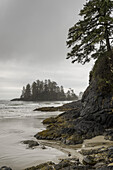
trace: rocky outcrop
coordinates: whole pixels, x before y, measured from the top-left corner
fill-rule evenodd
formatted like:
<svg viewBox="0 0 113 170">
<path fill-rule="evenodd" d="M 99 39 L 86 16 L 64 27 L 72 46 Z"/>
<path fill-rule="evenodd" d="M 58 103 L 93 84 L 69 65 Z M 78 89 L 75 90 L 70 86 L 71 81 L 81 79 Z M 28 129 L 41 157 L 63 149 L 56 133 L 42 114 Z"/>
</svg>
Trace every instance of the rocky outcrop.
<svg viewBox="0 0 113 170">
<path fill-rule="evenodd" d="M 24 140 L 26 141 L 22 141 L 22 143 L 28 145 L 28 148 L 33 148 L 40 145 L 39 144 L 37 141 L 29 140 Z"/>
<path fill-rule="evenodd" d="M 65 104 L 61 106 L 55 107 L 47 107 L 37 108 L 33 110 L 36 111 L 43 111 L 41 112 L 45 111 L 43 112 L 47 111 L 45 112 L 50 112 L 53 111 L 51 112 L 56 111 L 64 111 L 73 110 L 71 109 L 77 108 L 77 104 L 78 104 L 78 108 L 79 106 L 78 102 L 76 103 L 77 102 L 71 102 L 66 104 Z"/>
<path fill-rule="evenodd" d="M 84 93 L 84 94 L 81 101 L 82 103 L 81 117 L 82 116 L 92 114 L 98 113 L 99 114 L 103 114 L 103 112 L 110 113 L 112 113 L 113 105 L 113 101 L 112 94 L 108 93 L 109 94 L 104 94 L 103 92 L 99 91 L 99 87 L 97 85 L 97 80 L 93 80 L 88 87 Z"/>
<path fill-rule="evenodd" d="M 24 101 L 19 98 L 15 98 L 10 101 Z"/>
<path fill-rule="evenodd" d="M 85 155 L 84 156 L 83 162 L 85 160 L 88 162 L 86 158 L 92 157 L 90 158 L 92 158 L 94 163 L 95 163 L 95 168 L 99 167 L 104 168 L 106 167 L 107 168 L 111 166 L 112 166 L 113 169 L 113 165 L 111 164 L 113 161 L 113 147 L 109 147 L 105 148 L 106 147 L 102 147 L 97 149 L 92 150 L 94 149 L 90 150 L 91 149 L 87 150 L 81 150 L 81 154 Z"/>
<path fill-rule="evenodd" d="M 82 143 L 84 139 L 88 139 L 99 135 L 105 134 L 106 138 L 112 134 L 113 133 L 106 134 L 107 130 L 107 129 L 111 128 L 112 130 L 113 126 L 113 100 L 112 95 L 108 94 L 108 96 L 106 93 L 106 95 L 98 91 L 97 82 L 93 80 L 90 84 L 88 88 L 86 90 L 81 101 L 77 101 L 70 104 L 70 108 L 72 109 L 65 112 L 54 118 L 49 118 L 44 120 L 43 122 L 44 124 L 48 124 L 47 129 L 35 135 L 36 138 L 39 139 L 55 140 L 59 140 L 66 144 L 75 144 Z"/>
<path fill-rule="evenodd" d="M 36 134 L 35 136 L 37 139 L 58 140 L 68 145 L 73 145 L 83 143 L 84 139 L 89 139 L 99 135 L 104 135 L 106 139 L 113 140 L 113 72 L 111 68 L 113 64 L 109 62 L 109 56 L 101 56 L 97 61 L 90 75 L 90 83 L 88 87 L 84 93 L 82 98 L 81 101 L 74 102 L 72 105 L 73 106 L 72 108 L 70 104 L 70 109 L 66 111 L 58 116 L 54 118 L 49 118 L 43 121 L 44 124 L 47 124 L 47 129 L 43 131 Z M 65 169 L 99 169 L 97 170 L 108 169 L 113 168 L 113 147 L 108 147 L 110 148 L 101 148 L 93 151 L 89 151 L 82 153 L 84 154 L 84 158 L 82 164 L 78 162 L 78 164 L 75 160 L 74 164 L 71 164 L 71 161 L 67 162 L 66 163 Z M 60 164 L 54 165 L 53 164 L 53 168 L 54 170 L 56 166 L 60 169 L 64 168 L 61 161 Z M 87 153 L 86 156 L 84 153 Z"/>
</svg>

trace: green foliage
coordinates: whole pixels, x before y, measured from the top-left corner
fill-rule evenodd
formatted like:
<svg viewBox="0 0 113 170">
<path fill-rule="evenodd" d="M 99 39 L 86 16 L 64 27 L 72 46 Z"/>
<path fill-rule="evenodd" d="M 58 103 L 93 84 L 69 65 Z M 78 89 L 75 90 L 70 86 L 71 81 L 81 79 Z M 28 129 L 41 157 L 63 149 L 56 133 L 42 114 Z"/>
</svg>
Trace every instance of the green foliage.
<svg viewBox="0 0 113 170">
<path fill-rule="evenodd" d="M 110 52 L 106 52 L 103 56 L 102 54 L 95 63 L 95 64 L 91 72 L 90 73 L 90 83 L 94 78 L 97 82 L 98 91 L 100 92 L 103 92 L 104 94 L 107 93 L 105 94 L 109 93 L 113 93 L 113 58 L 112 60 L 113 56 Z"/>
<path fill-rule="evenodd" d="M 23 98 L 27 101 L 31 100 L 31 89 L 30 84 L 27 84 L 25 89 L 25 87 L 23 87 L 22 94 L 20 98 L 23 99 Z"/>
<path fill-rule="evenodd" d="M 93 58 L 96 59 L 100 56 L 107 51 L 111 51 L 111 47 L 113 36 L 112 37 L 113 31 L 113 12 L 112 14 L 113 8 L 113 1 L 111 0 L 91 0 L 87 1 L 82 10 L 81 10 L 79 15 L 82 17 L 82 20 L 79 20 L 74 26 L 69 29 L 68 39 L 67 44 L 68 48 L 71 48 L 71 51 L 68 55 L 67 59 L 70 58 L 71 58 L 73 63 L 76 61 L 83 64 L 90 61 L 92 57 Z"/>
<path fill-rule="evenodd" d="M 56 101 L 60 100 L 58 101 L 67 100 L 74 100 L 78 99 L 73 90 L 71 89 L 70 88 L 66 94 L 64 91 L 64 90 L 63 86 L 59 87 L 55 81 L 47 80 L 46 79 L 43 83 L 43 81 L 37 80 L 35 83 L 34 81 L 31 87 L 29 83 L 26 87 L 27 88 L 23 87 L 22 94 L 20 98 L 23 100 L 28 101 L 53 101 L 58 100 Z"/>
</svg>

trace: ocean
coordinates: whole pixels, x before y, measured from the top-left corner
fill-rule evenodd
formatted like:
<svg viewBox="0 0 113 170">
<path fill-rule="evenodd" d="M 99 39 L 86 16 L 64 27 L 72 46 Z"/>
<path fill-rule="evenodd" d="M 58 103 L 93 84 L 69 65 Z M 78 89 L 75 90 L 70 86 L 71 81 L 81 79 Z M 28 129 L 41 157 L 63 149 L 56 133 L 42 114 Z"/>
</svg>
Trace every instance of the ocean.
<svg viewBox="0 0 113 170">
<path fill-rule="evenodd" d="M 34 149 L 28 149 L 26 145 L 22 143 L 22 141 L 27 140 L 35 140 L 34 135 L 38 132 L 45 129 L 46 128 L 42 123 L 42 121 L 46 118 L 60 114 L 62 112 L 48 112 L 32 111 L 35 109 L 40 107 L 53 106 L 59 106 L 67 102 L 62 101 L 48 102 L 30 102 L 16 101 L 12 101 L 0 100 L 0 167 L 5 166 L 11 167 L 14 170 L 21 170 L 30 166 L 36 165 L 43 162 L 52 161 L 56 160 L 59 156 L 64 155 L 64 153 L 54 148 L 48 147 L 46 148 L 48 149 L 43 150 L 40 145 Z"/>
</svg>

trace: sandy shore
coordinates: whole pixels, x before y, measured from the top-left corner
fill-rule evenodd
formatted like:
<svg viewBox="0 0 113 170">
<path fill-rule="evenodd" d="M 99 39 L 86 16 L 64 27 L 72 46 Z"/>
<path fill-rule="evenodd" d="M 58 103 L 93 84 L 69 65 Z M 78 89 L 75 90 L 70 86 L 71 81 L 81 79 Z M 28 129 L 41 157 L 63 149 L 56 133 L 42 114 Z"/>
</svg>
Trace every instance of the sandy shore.
<svg viewBox="0 0 113 170">
<path fill-rule="evenodd" d="M 71 154 L 70 158 L 78 158 L 81 163 L 82 163 L 83 157 L 83 155 L 78 152 L 82 149 L 87 149 L 85 150 L 91 149 L 95 149 L 103 147 L 113 146 L 113 141 L 106 140 L 105 141 L 104 136 L 98 136 L 91 139 L 85 140 L 84 139 L 84 143 L 83 144 L 73 145 L 68 145 L 62 144 L 62 143 L 58 141 L 44 140 L 39 140 L 39 143 L 42 145 L 47 146 L 58 149 L 59 150 L 65 153 L 63 156 L 59 156 L 56 158 L 59 158 L 54 161 L 56 163 L 57 163 L 62 159 L 68 158 L 68 154 L 70 153 Z"/>
<path fill-rule="evenodd" d="M 35 166 L 38 164 L 48 161 L 55 161 L 59 155 L 60 156 L 65 155 L 64 153 L 59 150 L 54 148 L 48 147 L 45 150 L 40 147 L 42 146 L 37 146 L 36 148 L 32 149 L 28 149 L 27 146 L 28 145 L 22 144 L 22 141 L 29 140 L 37 140 L 34 138 L 34 134 L 36 134 L 38 130 L 43 130 L 44 128 L 43 124 L 41 122 L 43 119 L 32 117 L 26 117 L 24 118 L 19 118 L 5 119 L 1 119 L 0 122 L 0 167 L 5 166 L 10 167 L 14 170 L 22 170 L 26 168 L 31 166 Z"/>
</svg>

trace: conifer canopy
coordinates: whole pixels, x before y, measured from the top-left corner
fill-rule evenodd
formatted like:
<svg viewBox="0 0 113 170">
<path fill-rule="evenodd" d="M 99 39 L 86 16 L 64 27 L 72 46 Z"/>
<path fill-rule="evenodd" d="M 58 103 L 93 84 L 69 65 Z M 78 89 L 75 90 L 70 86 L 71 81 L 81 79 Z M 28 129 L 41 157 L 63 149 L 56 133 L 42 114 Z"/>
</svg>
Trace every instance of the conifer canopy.
<svg viewBox="0 0 113 170">
<path fill-rule="evenodd" d="M 68 48 L 71 48 L 71 50 L 67 55 L 67 59 L 70 58 L 71 58 L 73 63 L 77 61 L 79 63 L 85 64 L 85 63 L 90 61 L 92 57 L 93 58 L 96 59 L 103 53 L 107 51 L 111 51 L 113 40 L 113 0 L 86 0 L 86 3 L 81 11 L 79 15 L 80 15 L 82 19 L 77 22 L 74 26 L 69 29 L 68 38 L 67 44 Z"/>
</svg>

